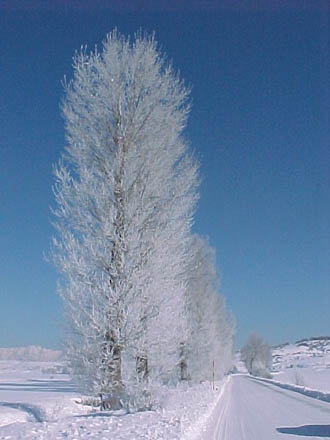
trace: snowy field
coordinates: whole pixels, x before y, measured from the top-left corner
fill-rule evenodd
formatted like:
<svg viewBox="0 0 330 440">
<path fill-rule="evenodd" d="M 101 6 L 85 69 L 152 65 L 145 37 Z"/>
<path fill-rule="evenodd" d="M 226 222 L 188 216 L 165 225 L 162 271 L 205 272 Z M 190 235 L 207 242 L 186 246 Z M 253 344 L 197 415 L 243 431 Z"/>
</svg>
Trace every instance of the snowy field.
<svg viewBox="0 0 330 440">
<path fill-rule="evenodd" d="M 250 440 L 260 440 L 280 438 L 286 433 L 293 439 L 302 437 L 302 433 L 318 438 L 330 436 L 330 403 L 320 401 L 316 391 L 322 391 L 324 396 L 330 396 L 330 339 L 316 339 L 293 344 L 286 344 L 273 350 L 273 379 L 267 383 L 248 377 L 241 362 L 237 361 L 236 365 L 241 373 L 227 378 L 217 384 L 217 390 L 213 391 L 209 382 L 189 388 L 185 383 L 174 389 L 158 388 L 158 409 L 132 414 L 124 414 L 120 412 L 103 412 L 81 404 L 81 395 L 76 391 L 63 363 L 59 359 L 50 362 L 17 360 L 0 360 L 0 440 L 39 439 L 52 440 L 59 439 L 174 440 L 197 440 L 222 439 L 239 440 L 243 438 Z M 281 382 L 290 388 L 283 389 L 271 381 Z M 317 390 L 310 395 L 315 399 L 304 396 L 312 390 Z M 274 407 L 269 411 L 270 401 Z M 314 433 L 324 432 L 320 437 Z M 37 351 L 34 356 L 41 356 Z"/>
<path fill-rule="evenodd" d="M 273 379 L 280 382 L 304 387 L 316 390 L 325 392 L 330 393 L 330 367 L 317 367 L 307 366 L 302 368 L 296 369 L 288 369 L 277 373 L 273 373 Z"/>
<path fill-rule="evenodd" d="M 272 375 L 274 380 L 281 382 L 308 388 L 327 393 L 330 393 L 330 340 L 326 338 L 312 339 L 299 341 L 294 344 L 287 344 L 273 350 L 273 368 Z"/>
<path fill-rule="evenodd" d="M 127 414 L 104 412 L 81 405 L 81 395 L 75 391 L 74 387 L 65 371 L 64 365 L 58 362 L 0 361 L 0 440 L 23 439 L 29 440 L 36 439 L 99 439 L 133 440 L 182 439 L 192 440 L 199 437 L 201 431 L 216 402 L 221 386 L 217 384 L 218 390 L 213 392 L 209 383 L 192 387 L 182 386 L 168 390 L 164 388 L 159 390 L 159 409 L 154 411 L 147 411 L 134 414 Z"/>
</svg>

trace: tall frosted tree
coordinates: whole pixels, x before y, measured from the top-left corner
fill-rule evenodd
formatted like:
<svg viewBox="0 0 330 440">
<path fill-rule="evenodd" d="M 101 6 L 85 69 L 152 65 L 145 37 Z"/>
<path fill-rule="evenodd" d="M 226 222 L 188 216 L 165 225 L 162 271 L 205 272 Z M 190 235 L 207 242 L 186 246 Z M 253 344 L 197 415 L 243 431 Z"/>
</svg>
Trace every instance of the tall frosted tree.
<svg viewBox="0 0 330 440">
<path fill-rule="evenodd" d="M 55 168 L 55 224 L 57 232 L 53 242 L 53 260 L 63 275 L 59 291 L 64 303 L 67 326 L 67 351 L 74 373 L 87 392 L 110 394 L 114 406 L 121 404 L 132 387 L 152 377 L 164 381 L 175 381 L 179 376 L 178 371 L 180 359 L 179 345 L 188 335 L 188 326 L 184 310 L 186 281 L 183 275 L 189 247 L 191 222 L 197 197 L 198 180 L 196 163 L 191 156 L 182 136 L 189 110 L 188 92 L 171 66 L 159 52 L 153 37 L 137 34 L 133 42 L 113 31 L 105 39 L 102 50 L 89 53 L 84 49 L 75 55 L 73 79 L 66 84 L 62 108 L 65 124 L 67 145 L 61 159 Z"/>
</svg>

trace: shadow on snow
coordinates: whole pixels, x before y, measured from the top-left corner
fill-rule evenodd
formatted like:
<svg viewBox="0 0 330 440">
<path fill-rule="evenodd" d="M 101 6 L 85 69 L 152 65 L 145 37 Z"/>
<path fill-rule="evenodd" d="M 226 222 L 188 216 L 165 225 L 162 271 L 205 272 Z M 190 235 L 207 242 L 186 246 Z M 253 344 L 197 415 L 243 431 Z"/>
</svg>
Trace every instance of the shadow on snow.
<svg viewBox="0 0 330 440">
<path fill-rule="evenodd" d="M 323 437 L 330 437 L 330 425 L 302 425 L 304 426 L 294 427 L 289 427 L 277 428 L 276 430 L 280 433 L 287 434 L 291 434 L 297 436 Z"/>
<path fill-rule="evenodd" d="M 51 380 L 30 380 L 25 383 L 20 383 L 0 382 L 0 391 L 14 391 L 43 392 L 60 392 L 64 393 L 69 392 L 76 392 L 75 388 L 73 384 L 67 381 Z"/>
</svg>

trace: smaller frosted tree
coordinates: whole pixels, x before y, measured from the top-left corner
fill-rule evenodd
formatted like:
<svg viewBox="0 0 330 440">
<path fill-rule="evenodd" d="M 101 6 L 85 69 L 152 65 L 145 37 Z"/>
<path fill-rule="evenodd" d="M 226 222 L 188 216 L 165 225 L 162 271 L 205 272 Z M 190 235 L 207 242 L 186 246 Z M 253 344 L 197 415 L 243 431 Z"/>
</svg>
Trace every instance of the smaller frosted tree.
<svg viewBox="0 0 330 440">
<path fill-rule="evenodd" d="M 269 346 L 262 337 L 254 333 L 251 333 L 241 350 L 241 360 L 244 362 L 249 373 L 255 376 L 269 377 L 270 375 L 269 371 L 271 367 L 272 363 L 272 355 L 271 350 Z"/>
<path fill-rule="evenodd" d="M 191 241 L 191 252 L 188 267 L 188 279 L 186 301 L 187 316 L 189 317 L 190 329 L 188 340 L 182 354 L 184 355 L 183 364 L 186 369 L 186 377 L 195 382 L 210 380 L 214 363 L 215 366 L 215 379 L 220 379 L 232 367 L 232 359 L 234 328 L 233 320 L 227 310 L 224 297 L 219 294 L 219 279 L 217 274 L 215 250 L 211 247 L 206 239 L 193 234 Z"/>
</svg>

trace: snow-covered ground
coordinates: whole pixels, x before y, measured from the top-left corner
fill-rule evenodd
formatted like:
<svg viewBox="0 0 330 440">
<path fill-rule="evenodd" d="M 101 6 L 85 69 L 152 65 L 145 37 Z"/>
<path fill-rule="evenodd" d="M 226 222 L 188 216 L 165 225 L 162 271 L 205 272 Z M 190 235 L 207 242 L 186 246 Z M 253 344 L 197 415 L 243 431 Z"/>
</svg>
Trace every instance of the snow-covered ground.
<svg viewBox="0 0 330 440">
<path fill-rule="evenodd" d="M 229 440 L 269 440 L 275 438 L 284 438 L 287 434 L 293 439 L 330 437 L 330 403 L 320 402 L 319 398 L 330 398 L 330 338 L 317 338 L 284 345 L 273 349 L 273 380 L 281 384 L 262 381 L 247 377 L 244 367 L 238 359 L 236 365 L 242 374 L 232 375 L 217 385 L 217 390 L 213 391 L 210 383 L 188 387 L 185 383 L 174 389 L 158 388 L 158 409 L 132 414 L 123 414 L 119 412 L 103 412 L 81 404 L 81 396 L 76 390 L 60 357 L 50 362 L 28 361 L 32 357 L 52 359 L 53 354 L 34 349 L 20 350 L 18 354 L 10 352 L 13 358 L 21 356 L 24 360 L 0 360 L 0 440 L 65 439 L 168 440 L 209 440 L 214 439 Z M 322 397 L 314 390 L 323 391 Z M 291 392 L 290 387 L 300 392 Z M 316 398 L 305 397 L 304 393 Z"/>
<path fill-rule="evenodd" d="M 198 437 L 207 418 L 210 414 L 221 389 L 221 384 L 217 384 L 218 391 L 213 391 L 211 385 L 207 383 L 192 387 L 183 384 L 170 390 L 164 387 L 159 389 L 159 408 L 154 411 L 147 411 L 134 414 L 127 414 L 103 412 L 81 404 L 81 395 L 75 389 L 61 362 L 46 362 L 12 361 L 0 361 L 0 439 L 13 440 L 23 439 L 27 440 L 38 439 L 85 439 L 148 440 L 183 439 L 192 440 Z"/>
</svg>

